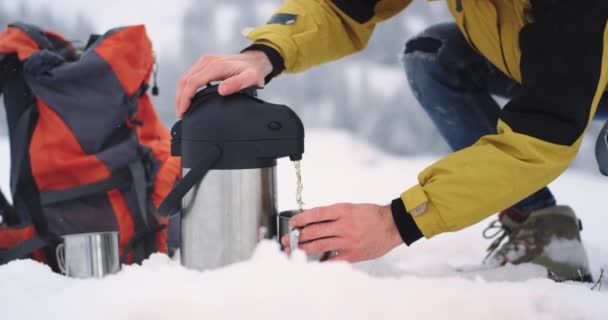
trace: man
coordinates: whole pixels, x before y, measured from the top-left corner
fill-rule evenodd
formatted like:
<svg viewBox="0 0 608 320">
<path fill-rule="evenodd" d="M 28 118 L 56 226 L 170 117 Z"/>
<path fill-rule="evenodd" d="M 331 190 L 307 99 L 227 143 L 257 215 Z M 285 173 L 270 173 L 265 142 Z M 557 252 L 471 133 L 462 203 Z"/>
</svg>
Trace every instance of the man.
<svg viewBox="0 0 608 320">
<path fill-rule="evenodd" d="M 403 193 L 388 206 L 368 204 L 338 204 L 309 210 L 292 219 L 292 227 L 302 228 L 299 247 L 311 254 L 336 249 L 339 254 L 332 259 L 353 262 L 380 257 L 402 243 L 410 245 L 421 237 L 431 238 L 440 233 L 460 230 L 500 211 L 499 224 L 492 224 L 489 229 L 498 228 L 500 236 L 491 246 L 486 265 L 494 266 L 531 262 L 546 266 L 551 278 L 558 280 L 591 280 L 585 252 L 580 242 L 579 221 L 568 206 L 559 206 L 546 186 L 566 169 L 578 151 L 584 132 L 597 110 L 608 82 L 608 54 L 604 54 L 604 45 L 608 43 L 608 3 L 604 0 L 488 0 L 484 1 L 446 0 L 457 23 L 432 27 L 406 44 L 404 64 L 414 93 L 455 152 L 434 164 L 419 174 L 419 183 Z M 409 4 L 409 0 L 286 0 L 265 26 L 254 29 L 247 36 L 254 42 L 239 55 L 203 56 L 181 79 L 176 100 L 178 118 L 183 114 L 196 90 L 211 81 L 223 80 L 219 88 L 220 94 L 228 95 L 246 87 L 261 86 L 283 72 L 298 72 L 361 50 L 366 46 L 376 24 L 397 14 Z M 490 95 L 503 95 L 511 100 L 501 111 Z M 499 247 L 505 236 L 508 242 Z"/>
</svg>

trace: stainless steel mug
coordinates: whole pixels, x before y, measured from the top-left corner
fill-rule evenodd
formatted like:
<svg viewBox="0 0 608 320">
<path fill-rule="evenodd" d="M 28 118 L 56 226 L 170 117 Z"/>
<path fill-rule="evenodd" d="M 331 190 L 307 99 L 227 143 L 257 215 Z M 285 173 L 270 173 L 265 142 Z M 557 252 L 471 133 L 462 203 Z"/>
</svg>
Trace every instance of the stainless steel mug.
<svg viewBox="0 0 608 320">
<path fill-rule="evenodd" d="M 101 278 L 107 275 L 118 272 L 120 268 L 119 259 L 119 241 L 118 232 L 103 232 L 101 233 L 90 233 L 67 235 L 62 236 L 64 242 L 57 247 L 57 256 L 59 267 L 64 274 L 73 278 Z"/>
<path fill-rule="evenodd" d="M 300 212 L 296 210 L 291 210 L 289 211 L 284 211 L 278 214 L 277 219 L 278 240 L 280 243 L 280 240 L 284 235 L 290 233 L 289 220 Z M 322 253 L 307 256 L 308 261 L 325 261 L 330 258 L 336 255 L 336 251 L 330 251 Z M 281 243 L 281 250 L 285 250 L 284 249 Z"/>
</svg>

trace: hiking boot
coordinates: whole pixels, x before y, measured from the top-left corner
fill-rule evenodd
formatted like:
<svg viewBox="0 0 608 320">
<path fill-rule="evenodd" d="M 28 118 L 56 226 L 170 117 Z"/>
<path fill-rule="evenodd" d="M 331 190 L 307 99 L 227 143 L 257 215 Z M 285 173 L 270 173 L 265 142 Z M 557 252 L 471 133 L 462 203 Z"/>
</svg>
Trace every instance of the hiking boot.
<svg viewBox="0 0 608 320">
<path fill-rule="evenodd" d="M 508 264 L 534 263 L 545 267 L 548 271 L 548 277 L 556 281 L 566 281 L 571 280 L 576 281 L 591 282 L 592 278 L 589 269 L 588 259 L 580 238 L 580 232 L 582 225 L 570 207 L 566 206 L 553 206 L 534 211 L 526 218 L 521 218 L 514 209 L 509 209 L 501 213 L 498 220 L 494 221 L 484 231 L 483 236 L 488 239 L 497 237 L 488 248 L 488 254 L 484 260 L 484 265 L 491 267 L 496 267 Z M 501 246 L 502 241 L 507 237 L 507 242 Z M 490 233 L 493 229 L 496 233 Z"/>
</svg>

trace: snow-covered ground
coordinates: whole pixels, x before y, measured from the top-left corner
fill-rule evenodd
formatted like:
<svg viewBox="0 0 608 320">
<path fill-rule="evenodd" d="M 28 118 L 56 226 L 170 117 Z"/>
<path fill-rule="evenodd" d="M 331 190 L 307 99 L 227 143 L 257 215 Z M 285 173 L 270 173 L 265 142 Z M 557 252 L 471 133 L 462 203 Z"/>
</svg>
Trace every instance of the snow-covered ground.
<svg viewBox="0 0 608 320">
<path fill-rule="evenodd" d="M 411 247 L 400 247 L 381 259 L 353 265 L 338 263 L 329 264 L 307 263 L 300 258 L 286 259 L 271 242 L 261 244 L 251 260 L 220 269 L 201 273 L 185 269 L 165 256 L 155 255 L 141 266 L 126 266 L 119 274 L 100 280 L 73 280 L 52 273 L 46 266 L 30 261 L 19 261 L 0 267 L 0 313 L 3 319 L 180 319 L 505 319 L 608 319 L 608 290 L 592 291 L 589 284 L 569 283 L 556 283 L 544 278 L 544 269 L 532 265 L 510 266 L 495 270 L 463 275 L 454 271 L 455 267 L 476 264 L 483 258 L 488 241 L 482 239 L 481 232 L 487 221 L 459 233 L 443 235 L 431 240 L 421 240 Z M 416 181 L 416 173 L 432 162 L 433 158 L 395 158 L 382 154 L 342 133 L 331 131 L 316 131 L 308 133 L 306 154 L 303 163 L 304 200 L 307 207 L 345 201 L 387 203 Z M 606 206 L 603 202 L 608 185 L 606 178 L 569 171 L 551 186 L 560 203 L 572 205 L 584 222 L 583 238 L 589 253 L 594 276 L 598 276 L 601 268 L 608 266 L 608 242 Z M 282 160 L 279 165 L 279 208 L 285 210 L 295 207 L 295 175 L 291 163 Z M 6 157 L 0 157 L 0 183 L 6 191 L 8 165 Z M 6 155 L 9 149 L 4 140 L 0 145 L 0 155 Z"/>
</svg>

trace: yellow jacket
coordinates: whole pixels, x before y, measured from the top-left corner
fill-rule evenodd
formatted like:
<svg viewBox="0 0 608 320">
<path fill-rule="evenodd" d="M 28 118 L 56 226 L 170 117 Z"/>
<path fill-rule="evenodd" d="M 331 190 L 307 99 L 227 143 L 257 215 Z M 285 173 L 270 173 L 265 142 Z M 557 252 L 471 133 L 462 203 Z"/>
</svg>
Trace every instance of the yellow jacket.
<svg viewBox="0 0 608 320">
<path fill-rule="evenodd" d="M 608 84 L 608 50 L 603 50 L 608 42 L 608 0 L 563 1 L 549 10 L 533 7 L 529 0 L 446 0 L 459 27 L 471 45 L 508 76 L 524 85 L 524 92 L 505 106 L 497 126 L 498 134 L 485 136 L 472 146 L 443 158 L 419 174 L 419 183 L 401 194 L 404 205 L 425 237 L 429 238 L 440 233 L 462 229 L 512 205 L 550 183 L 566 169 L 578 151 L 584 133 Z M 298 72 L 361 50 L 366 46 L 376 24 L 395 15 L 407 7 L 411 0 L 286 0 L 269 23 L 253 30 L 248 36 L 255 44 L 271 47 L 282 57 L 286 72 Z"/>
</svg>

